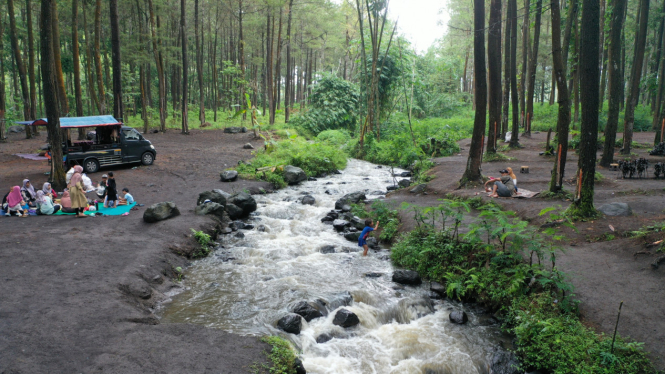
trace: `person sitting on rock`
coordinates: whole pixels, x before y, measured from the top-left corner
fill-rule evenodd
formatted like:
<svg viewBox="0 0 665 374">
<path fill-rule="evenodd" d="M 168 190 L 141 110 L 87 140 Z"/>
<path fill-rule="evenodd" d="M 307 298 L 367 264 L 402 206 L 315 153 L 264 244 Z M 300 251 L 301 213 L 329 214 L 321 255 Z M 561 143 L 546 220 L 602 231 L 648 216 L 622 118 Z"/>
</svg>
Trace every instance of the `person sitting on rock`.
<svg viewBox="0 0 665 374">
<path fill-rule="evenodd" d="M 123 188 L 121 192 L 121 195 L 118 200 L 118 205 L 130 205 L 135 202 L 134 198 L 133 197 L 129 192 L 128 188 Z"/>
<path fill-rule="evenodd" d="M 361 233 L 358 240 L 358 246 L 362 247 L 364 249 L 363 254 L 363 256 L 366 256 L 368 251 L 368 245 L 366 240 L 369 235 L 370 232 L 375 230 L 377 229 L 379 225 L 379 221 L 377 221 L 375 227 L 373 228 L 371 227 L 373 223 L 374 222 L 370 219 L 366 219 L 368 220 L 365 220 L 365 227 Z"/>
</svg>

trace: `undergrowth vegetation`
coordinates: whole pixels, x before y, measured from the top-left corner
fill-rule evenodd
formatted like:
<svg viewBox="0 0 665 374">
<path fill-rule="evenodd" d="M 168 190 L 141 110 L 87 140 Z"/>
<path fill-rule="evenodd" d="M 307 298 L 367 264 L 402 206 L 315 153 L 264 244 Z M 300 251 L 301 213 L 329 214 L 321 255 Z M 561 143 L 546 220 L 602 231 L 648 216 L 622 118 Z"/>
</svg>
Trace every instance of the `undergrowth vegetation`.
<svg viewBox="0 0 665 374">
<path fill-rule="evenodd" d="M 477 301 L 502 315 L 505 329 L 516 336 L 517 352 L 525 369 L 532 370 L 537 369 L 555 373 L 653 373 L 654 369 L 641 348 L 641 344 L 627 342 L 619 338 L 613 346 L 607 336 L 599 335 L 582 325 L 577 315 L 577 303 L 573 300 L 572 287 L 556 266 L 557 253 L 561 251 L 560 243 L 563 238 L 554 227 L 539 231 L 510 212 L 504 212 L 493 206 L 479 206 L 479 214 L 472 219 L 468 217 L 475 202 L 458 200 L 443 200 L 439 206 L 431 207 L 403 206 L 412 212 L 417 226 L 414 230 L 401 236 L 393 246 L 391 257 L 395 264 L 418 271 L 422 276 L 445 285 L 447 297 L 465 301 Z M 539 215 L 548 215 L 548 219 L 562 221 L 564 226 L 573 227 L 567 219 L 553 208 L 546 208 Z"/>
<path fill-rule="evenodd" d="M 291 344 L 287 341 L 277 336 L 268 336 L 261 338 L 261 341 L 270 345 L 272 350 L 267 355 L 272 366 L 263 365 L 259 366 L 255 363 L 251 367 L 255 373 L 264 372 L 262 369 L 268 370 L 270 374 L 296 374 L 295 365 L 297 357 Z"/>
<path fill-rule="evenodd" d="M 295 136 L 295 138 L 272 143 L 263 149 L 254 152 L 254 158 L 247 162 L 239 165 L 236 169 L 243 178 L 249 179 L 258 178 L 273 183 L 278 189 L 287 185 L 283 173 L 284 166 L 291 165 L 301 168 L 309 178 L 324 175 L 346 167 L 347 157 L 338 147 L 325 142 L 310 142 Z"/>
</svg>

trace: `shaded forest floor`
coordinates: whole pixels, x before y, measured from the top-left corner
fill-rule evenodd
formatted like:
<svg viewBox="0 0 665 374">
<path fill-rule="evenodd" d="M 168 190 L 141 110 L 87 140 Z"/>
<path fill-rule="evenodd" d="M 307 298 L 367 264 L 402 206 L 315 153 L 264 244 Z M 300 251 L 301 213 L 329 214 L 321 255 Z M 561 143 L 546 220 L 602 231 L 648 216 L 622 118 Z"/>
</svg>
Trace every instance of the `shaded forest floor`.
<svg viewBox="0 0 665 374">
<path fill-rule="evenodd" d="M 653 163 L 665 161 L 665 157 L 648 155 L 648 149 L 634 149 L 632 158 L 645 157 L 651 162 L 648 179 L 622 179 L 618 172 L 597 168 L 604 178 L 595 184 L 595 207 L 612 202 L 625 202 L 632 208 L 633 215 L 629 217 L 604 217 L 588 222 L 575 222 L 577 231 L 565 229 L 566 241 L 565 252 L 557 256 L 557 267 L 567 273 L 575 288 L 574 293 L 579 301 L 583 322 L 601 332 L 612 335 L 620 301 L 624 301 L 618 333 L 644 343 L 658 369 L 665 371 L 665 266 L 655 270 L 649 265 L 662 253 L 646 248 L 646 244 L 665 238 L 665 233 L 654 234 L 641 238 L 627 238 L 622 234 L 665 221 L 665 179 L 653 180 Z M 449 194 L 467 197 L 481 196 L 486 201 L 490 200 L 480 187 L 456 189 L 464 171 L 471 139 L 464 139 L 459 144 L 463 148 L 459 155 L 435 159 L 437 164 L 430 172 L 434 179 L 427 184 L 427 194 L 415 195 L 404 189 L 389 194 L 386 200 L 396 203 L 406 202 L 422 206 L 439 205 L 438 200 Z M 482 163 L 483 175 L 499 177 L 498 171 L 509 166 L 515 171 L 518 180 L 517 187 L 533 191 L 546 191 L 549 183 L 554 157 L 538 156 L 545 149 L 546 133 L 534 133 L 531 138 L 520 138 L 523 148 L 502 152 L 515 160 Z M 536 197 L 529 199 L 502 198 L 493 200 L 507 210 L 515 211 L 517 215 L 535 225 L 543 224 L 545 218 L 537 215 L 542 209 L 553 206 L 568 207 L 571 202 L 564 199 L 551 199 Z M 575 187 L 571 179 L 577 169 L 577 156 L 573 151 L 568 153 L 565 190 L 574 191 Z M 408 213 L 402 211 L 403 231 L 411 230 L 416 223 Z M 654 132 L 635 133 L 635 142 L 652 143 Z M 529 166 L 529 174 L 519 174 L 522 165 Z M 615 159 L 624 159 L 617 154 Z"/>
<path fill-rule="evenodd" d="M 267 363 L 265 352 L 271 348 L 254 337 L 244 337 L 197 325 L 181 324 L 161 324 L 151 311 L 158 302 L 169 297 L 169 292 L 182 286 L 173 281 L 175 267 L 185 267 L 189 261 L 172 253 L 169 247 L 192 245 L 190 228 L 198 229 L 208 224 L 211 219 L 193 214 L 198 193 L 220 187 L 229 192 L 268 186 L 264 183 L 246 180 L 224 185 L 219 179 L 219 172 L 251 157 L 251 151 L 243 149 L 243 144 L 253 140 L 250 134 L 225 135 L 221 130 L 204 131 L 194 130 L 188 137 L 172 130 L 164 134 L 147 134 L 157 149 L 156 163 L 151 166 L 124 166 L 108 168 L 90 176 L 94 183 L 100 182 L 102 172 L 114 171 L 118 189 L 127 187 L 138 202 L 147 205 L 127 215 L 78 219 L 72 216 L 31 216 L 27 218 L 0 217 L 0 353 L 0 373 L 177 373 L 234 373 L 252 372 L 250 365 Z M 48 162 L 22 159 L 12 154 L 34 152 L 46 142 L 46 134 L 43 130 L 37 139 L 24 140 L 24 134 L 10 134 L 10 144 L 0 144 L 0 191 L 6 191 L 27 177 L 38 187 L 47 180 Z M 142 214 L 148 205 L 163 201 L 174 201 L 181 211 L 181 216 L 153 224 L 143 223 Z"/>
</svg>

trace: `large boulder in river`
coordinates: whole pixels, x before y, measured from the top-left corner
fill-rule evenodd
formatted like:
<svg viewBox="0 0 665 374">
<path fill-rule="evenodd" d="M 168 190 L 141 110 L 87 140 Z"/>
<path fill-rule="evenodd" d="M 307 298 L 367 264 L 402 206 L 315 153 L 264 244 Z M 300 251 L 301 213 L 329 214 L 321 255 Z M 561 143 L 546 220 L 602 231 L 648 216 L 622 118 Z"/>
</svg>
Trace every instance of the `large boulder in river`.
<svg viewBox="0 0 665 374">
<path fill-rule="evenodd" d="M 306 195 L 302 198 L 301 203 L 304 205 L 313 205 L 316 203 L 316 199 L 312 196 L 310 195 Z"/>
<path fill-rule="evenodd" d="M 277 323 L 277 327 L 282 330 L 288 333 L 292 333 L 296 335 L 300 334 L 302 322 L 302 318 L 300 315 L 291 313 L 285 316 L 280 319 Z"/>
<path fill-rule="evenodd" d="M 319 248 L 319 252 L 323 254 L 331 254 L 336 252 L 335 247 L 336 246 L 330 245 L 325 245 Z"/>
<path fill-rule="evenodd" d="M 398 182 L 398 184 L 399 186 L 405 188 L 410 186 L 411 184 L 411 180 L 409 179 L 403 179 Z"/>
<path fill-rule="evenodd" d="M 240 208 L 243 212 L 243 216 L 247 216 L 253 212 L 257 210 L 257 204 L 255 199 L 250 195 L 244 192 L 240 192 L 233 195 L 227 199 L 228 203 L 233 204 Z"/>
<path fill-rule="evenodd" d="M 301 316 L 308 322 L 312 320 L 323 316 L 323 314 L 317 307 L 314 303 L 306 302 L 307 301 L 302 301 L 295 305 L 295 306 L 292 312 Z"/>
<path fill-rule="evenodd" d="M 180 215 L 180 213 L 175 203 L 171 202 L 160 202 L 152 205 L 145 210 L 143 216 L 144 221 L 148 223 L 153 223 L 171 218 Z"/>
<path fill-rule="evenodd" d="M 495 374 L 520 374 L 525 371 L 518 369 L 520 368 L 520 364 L 516 357 L 514 353 L 505 351 L 498 350 L 493 354 L 490 369 L 490 373 Z"/>
<path fill-rule="evenodd" d="M 294 362 L 294 366 L 295 374 L 307 374 L 306 370 L 300 358 L 296 358 Z"/>
<path fill-rule="evenodd" d="M 400 284 L 411 285 L 419 285 L 423 282 L 420 276 L 416 271 L 408 270 L 395 270 L 392 276 L 392 281 Z"/>
<path fill-rule="evenodd" d="M 616 202 L 611 203 L 603 205 L 597 209 L 606 215 L 611 216 L 632 216 L 632 210 L 628 204 L 624 203 Z"/>
<path fill-rule="evenodd" d="M 301 168 L 290 165 L 287 165 L 284 169 L 284 179 L 289 185 L 297 184 L 308 179 L 305 173 Z"/>
<path fill-rule="evenodd" d="M 341 219 L 334 219 L 332 225 L 333 223 L 333 227 L 338 231 L 343 231 L 349 224 L 349 222 L 345 220 Z"/>
<path fill-rule="evenodd" d="M 204 201 L 209 200 L 212 202 L 225 206 L 226 205 L 227 197 L 231 196 L 224 191 L 217 189 L 210 191 L 206 191 L 199 194 L 197 201 L 197 205 L 201 205 Z"/>
<path fill-rule="evenodd" d="M 355 232 L 348 232 L 344 233 L 344 236 L 346 240 L 353 242 L 358 242 L 361 232 L 357 231 Z"/>
<path fill-rule="evenodd" d="M 342 308 L 342 309 L 338 310 L 333 320 L 333 324 L 340 326 L 345 328 L 352 327 L 360 323 L 358 316 L 354 313 L 346 309 Z"/>
<path fill-rule="evenodd" d="M 244 213 L 242 209 L 236 205 L 231 203 L 227 203 L 225 209 L 228 214 L 230 219 L 235 220 L 244 217 Z"/>
<path fill-rule="evenodd" d="M 446 294 L 446 287 L 440 283 L 436 282 L 431 282 L 430 285 L 430 290 L 442 296 L 445 296 Z"/>
<path fill-rule="evenodd" d="M 341 210 L 342 209 L 344 205 L 352 204 L 356 204 L 366 199 L 366 196 L 364 192 L 360 191 L 352 193 L 343 196 L 343 197 L 336 201 L 335 205 L 335 209 Z"/>
<path fill-rule="evenodd" d="M 454 311 L 450 312 L 449 317 L 450 322 L 457 324 L 464 324 L 468 322 L 468 315 L 463 311 Z"/>
<path fill-rule="evenodd" d="M 204 204 L 198 205 L 195 209 L 195 214 L 200 215 L 213 215 L 221 219 L 225 219 L 226 212 L 225 210 L 225 206 L 214 202 L 209 202 Z"/>
<path fill-rule="evenodd" d="M 220 173 L 220 178 L 222 182 L 231 182 L 237 180 L 238 174 L 238 172 L 234 170 L 225 170 Z"/>
</svg>

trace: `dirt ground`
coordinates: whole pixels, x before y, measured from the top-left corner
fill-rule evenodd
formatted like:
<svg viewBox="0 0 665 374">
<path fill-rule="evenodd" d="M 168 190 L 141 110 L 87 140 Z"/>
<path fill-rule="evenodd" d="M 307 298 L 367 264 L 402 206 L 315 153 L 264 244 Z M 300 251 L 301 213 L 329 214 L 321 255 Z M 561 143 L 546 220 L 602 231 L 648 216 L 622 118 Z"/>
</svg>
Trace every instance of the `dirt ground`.
<svg viewBox="0 0 665 374">
<path fill-rule="evenodd" d="M 644 238 L 624 238 L 620 234 L 663 221 L 665 217 L 665 179 L 654 180 L 652 165 L 647 179 L 622 179 L 618 172 L 596 168 L 605 177 L 596 184 L 594 200 L 596 207 L 613 202 L 626 202 L 632 209 L 633 215 L 629 217 L 603 217 L 593 221 L 575 223 L 577 230 L 564 230 L 568 240 L 564 253 L 557 257 L 557 266 L 568 274 L 575 288 L 576 297 L 581 301 L 580 308 L 585 323 L 608 335 L 613 333 L 620 301 L 624 301 L 618 333 L 643 343 L 659 370 L 665 370 L 665 278 L 665 265 L 654 271 L 649 264 L 662 254 L 646 248 L 646 243 L 665 238 L 665 234 L 661 233 Z M 482 163 L 483 175 L 499 177 L 498 171 L 510 165 L 517 175 L 518 187 L 534 191 L 546 191 L 550 179 L 554 158 L 538 155 L 545 149 L 546 133 L 540 133 L 519 140 L 523 148 L 504 152 L 515 160 Z M 470 139 L 459 142 L 462 150 L 459 155 L 436 159 L 437 165 L 430 171 L 435 178 L 428 183 L 427 194 L 414 195 L 403 189 L 390 194 L 387 199 L 399 203 L 404 201 L 422 206 L 439 205 L 438 200 L 448 193 L 464 196 L 480 196 L 489 201 L 481 188 L 456 189 L 466 164 Z M 570 201 L 537 197 L 529 199 L 502 198 L 495 200 L 506 209 L 514 211 L 521 217 L 538 226 L 545 219 L 537 215 L 543 208 L 554 206 L 569 207 Z M 577 154 L 568 152 L 566 180 L 572 179 L 577 167 Z M 648 149 L 635 149 L 636 157 L 645 157 L 652 163 L 665 161 L 665 157 L 648 155 Z M 635 133 L 635 142 L 652 143 L 654 133 Z M 404 230 L 412 229 L 414 223 L 412 218 L 403 214 Z M 529 166 L 530 172 L 526 174 L 518 173 L 522 165 Z M 569 191 L 575 191 L 575 185 L 571 181 L 564 187 Z M 605 241 L 607 235 L 613 235 L 615 240 Z"/>
<path fill-rule="evenodd" d="M 254 140 L 250 134 L 225 135 L 220 131 L 195 131 L 188 137 L 173 131 L 165 134 L 147 134 L 157 149 L 157 159 L 153 166 L 102 168 L 102 172 L 114 171 L 119 189 L 127 187 L 138 202 L 147 205 L 164 201 L 174 201 L 180 209 L 181 216 L 154 224 L 145 224 L 142 219 L 144 207 L 128 216 L 84 218 L 61 216 L 0 217 L 0 373 L 201 373 L 232 373 L 251 372 L 250 365 L 265 363 L 267 346 L 254 337 L 244 337 L 195 325 L 161 324 L 150 310 L 175 287 L 173 268 L 187 265 L 187 260 L 172 253 L 168 247 L 190 244 L 189 230 L 209 224 L 209 219 L 194 215 L 193 211 L 198 193 L 218 187 L 229 192 L 268 186 L 255 181 L 220 182 L 218 172 L 251 157 L 251 151 L 242 148 L 243 144 Z M 37 187 L 47 180 L 48 162 L 24 160 L 12 154 L 34 151 L 47 142 L 43 130 L 38 139 L 24 140 L 24 134 L 10 134 L 10 143 L 0 145 L 0 191 L 5 191 L 28 177 Z M 101 179 L 101 172 L 90 176 L 95 183 Z"/>
<path fill-rule="evenodd" d="M 248 142 L 261 146 L 250 134 L 229 135 L 216 130 L 196 131 L 187 137 L 175 132 L 147 135 L 158 151 L 155 165 L 148 167 L 125 166 L 101 170 L 114 171 L 119 189 L 127 186 L 138 202 L 147 205 L 163 201 L 175 201 L 183 215 L 150 226 L 142 221 L 143 208 L 125 217 L 102 217 L 79 219 L 70 216 L 15 218 L 0 217 L 0 336 L 0 373 L 77 372 L 129 373 L 134 372 L 174 373 L 179 372 L 204 372 L 231 373 L 246 372 L 251 364 L 265 362 L 265 345 L 252 337 L 243 337 L 195 325 L 160 324 L 150 309 L 177 285 L 172 280 L 174 266 L 186 266 L 187 260 L 172 253 L 168 247 L 190 243 L 189 230 L 209 224 L 208 219 L 193 214 L 197 193 L 219 187 L 229 192 L 270 187 L 266 183 L 252 181 L 219 182 L 218 172 L 252 156 L 250 150 L 241 149 Z M 644 239 L 620 238 L 620 234 L 665 219 L 665 180 L 621 180 L 616 172 L 600 169 L 605 178 L 596 185 L 596 205 L 616 201 L 627 202 L 635 214 L 630 217 L 606 217 L 576 224 L 578 232 L 566 231 L 570 239 L 565 252 L 558 257 L 558 266 L 570 274 L 585 322 L 608 334 L 612 332 L 619 302 L 625 301 L 618 333 L 644 343 L 659 369 L 665 369 L 665 268 L 651 270 L 656 253 L 634 255 L 645 250 Z M 47 179 L 47 162 L 25 160 L 12 155 L 36 150 L 46 142 L 43 131 L 38 139 L 24 140 L 24 134 L 10 134 L 10 144 L 0 144 L 0 192 L 28 178 L 39 186 Z M 537 155 L 544 147 L 545 133 L 521 139 L 524 148 L 505 153 L 516 160 L 483 164 L 484 174 L 496 176 L 505 166 L 530 166 L 530 174 L 518 174 L 518 187 L 538 192 L 546 189 L 554 158 Z M 431 171 L 435 178 L 428 185 L 428 194 L 415 196 L 404 189 L 389 195 L 388 200 L 426 205 L 436 204 L 447 192 L 473 197 L 480 189 L 455 190 L 466 163 L 469 140 L 464 140 L 460 155 L 437 159 L 438 165 Z M 536 198 L 526 200 L 498 199 L 499 204 L 538 225 L 538 211 L 555 204 L 568 207 L 569 201 Z M 567 180 L 576 168 L 576 155 L 569 153 Z M 637 142 L 650 142 L 654 133 L 636 133 Z M 618 238 L 611 241 L 598 241 L 609 232 Z M 646 156 L 652 161 L 665 161 L 664 157 Z M 406 215 L 404 229 L 414 224 Z M 100 178 L 101 172 L 91 176 L 96 183 Z M 636 153 L 643 155 L 647 151 L 639 148 Z"/>
</svg>

